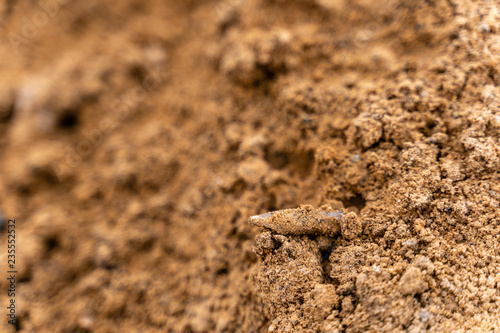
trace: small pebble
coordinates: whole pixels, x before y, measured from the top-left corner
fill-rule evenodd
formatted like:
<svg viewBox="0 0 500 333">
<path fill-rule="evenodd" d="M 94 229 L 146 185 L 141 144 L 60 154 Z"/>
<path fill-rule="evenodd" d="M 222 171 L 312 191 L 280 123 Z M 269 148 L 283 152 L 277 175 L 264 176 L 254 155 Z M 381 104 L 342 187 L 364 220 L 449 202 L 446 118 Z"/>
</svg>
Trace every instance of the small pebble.
<svg viewBox="0 0 500 333">
<path fill-rule="evenodd" d="M 322 209 L 316 209 L 309 205 L 303 205 L 298 208 L 281 210 L 276 211 L 250 217 L 250 223 L 273 230 L 279 234 L 286 235 L 294 235 L 313 234 L 334 236 L 340 232 L 340 224 L 342 220 L 343 212 L 326 211 Z"/>
<path fill-rule="evenodd" d="M 341 232 L 343 237 L 348 240 L 351 240 L 359 236 L 362 232 L 363 231 L 362 224 L 358 217 L 356 213 L 352 212 L 348 212 L 344 217 L 341 222 Z"/>
</svg>

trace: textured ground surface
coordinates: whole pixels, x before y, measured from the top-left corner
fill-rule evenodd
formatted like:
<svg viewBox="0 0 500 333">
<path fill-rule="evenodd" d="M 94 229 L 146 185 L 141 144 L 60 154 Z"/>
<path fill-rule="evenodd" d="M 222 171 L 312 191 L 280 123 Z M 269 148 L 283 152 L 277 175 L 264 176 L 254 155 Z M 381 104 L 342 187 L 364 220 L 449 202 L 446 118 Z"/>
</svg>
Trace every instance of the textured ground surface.
<svg viewBox="0 0 500 333">
<path fill-rule="evenodd" d="M 19 327 L 22 332 L 403 332 L 499 331 L 500 325 L 500 15 L 498 2 L 445 0 L 412 1 L 282 0 L 147 1 L 19 0 L 0 3 L 0 207 L 5 218 L 17 218 Z M 346 217 L 337 233 L 283 235 L 248 224 L 249 216 L 304 205 L 344 211 Z M 2 317 L 0 332 L 14 331 Z M 0 248 L 6 249 L 6 231 L 1 232 Z M 6 292 L 0 293 L 0 304 L 8 304 Z M 7 262 L 6 251 L 0 251 L 0 263 Z M 0 290 L 7 290 L 7 280 L 0 279 Z"/>
</svg>

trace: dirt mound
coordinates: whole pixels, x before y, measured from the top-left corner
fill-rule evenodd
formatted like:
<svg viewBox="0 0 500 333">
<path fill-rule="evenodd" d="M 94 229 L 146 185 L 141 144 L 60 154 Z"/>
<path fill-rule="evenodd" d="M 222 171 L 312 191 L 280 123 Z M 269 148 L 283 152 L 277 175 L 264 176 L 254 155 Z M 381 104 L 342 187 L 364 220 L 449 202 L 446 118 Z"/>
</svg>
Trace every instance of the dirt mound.
<svg viewBox="0 0 500 333">
<path fill-rule="evenodd" d="M 103 1 L 21 0 L 0 5 L 4 42 L 0 46 L 0 100 L 1 208 L 6 219 L 16 218 L 18 238 L 18 330 L 25 332 L 239 332 L 494 331 L 499 329 L 500 305 L 500 141 L 500 18 L 498 4 L 485 1 L 371 1 L 315 0 L 123 1 L 111 4 Z M 249 217 L 283 209 L 268 223 L 250 224 Z M 17 330 L 4 319 L 0 324 L 2 332 Z M 7 293 L 0 294 L 0 304 L 9 304 Z M 8 290 L 7 279 L 0 282 L 1 290 Z M 6 231 L 0 241 L 6 248 Z M 7 263 L 7 251 L 0 258 Z"/>
</svg>

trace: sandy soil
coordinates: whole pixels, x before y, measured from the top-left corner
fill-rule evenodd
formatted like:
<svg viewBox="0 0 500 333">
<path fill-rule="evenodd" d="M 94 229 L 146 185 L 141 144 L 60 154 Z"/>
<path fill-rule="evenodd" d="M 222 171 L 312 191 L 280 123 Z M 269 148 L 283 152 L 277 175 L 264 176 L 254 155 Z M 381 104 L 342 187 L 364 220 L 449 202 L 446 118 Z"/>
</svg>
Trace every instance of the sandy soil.
<svg viewBox="0 0 500 333">
<path fill-rule="evenodd" d="M 17 326 L 10 325 L 2 311 L 0 332 L 349 332 L 500 332 L 500 4 L 495 1 L 429 0 L 425 1 L 267 0 L 159 1 L 7 0 L 0 4 L 1 29 L 0 57 L 0 207 L 3 214 L 0 262 L 7 267 L 7 219 L 17 219 Z M 276 215 L 262 228 L 249 222 L 250 216 L 289 208 L 299 209 Z M 341 212 L 341 219 L 324 228 L 320 212 Z M 0 303 L 6 314 L 8 281 L 1 278 Z"/>
</svg>

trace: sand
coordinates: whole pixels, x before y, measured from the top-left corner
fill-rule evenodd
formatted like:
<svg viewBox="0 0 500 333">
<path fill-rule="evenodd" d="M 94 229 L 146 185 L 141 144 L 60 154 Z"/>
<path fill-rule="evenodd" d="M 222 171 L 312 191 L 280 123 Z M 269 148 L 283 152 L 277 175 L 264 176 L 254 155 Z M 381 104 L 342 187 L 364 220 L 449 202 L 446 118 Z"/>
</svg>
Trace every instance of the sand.
<svg viewBox="0 0 500 333">
<path fill-rule="evenodd" d="M 17 326 L 10 325 L 2 313 L 1 332 L 199 332 L 494 332 L 500 330 L 500 4 L 490 1 L 444 1 L 246 0 L 182 1 L 128 0 L 117 2 L 44 0 L 39 3 L 23 0 L 0 4 L 3 42 L 0 46 L 0 208 L 4 219 L 17 219 Z M 277 215 L 271 224 L 255 226 L 250 217 L 283 209 L 298 209 L 295 215 Z M 0 236 L 0 263 L 7 263 L 7 234 L 5 224 Z M 322 230 L 320 210 L 343 217 Z M 0 305 L 8 304 L 8 280 L 0 278 Z"/>
</svg>

